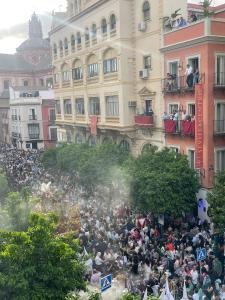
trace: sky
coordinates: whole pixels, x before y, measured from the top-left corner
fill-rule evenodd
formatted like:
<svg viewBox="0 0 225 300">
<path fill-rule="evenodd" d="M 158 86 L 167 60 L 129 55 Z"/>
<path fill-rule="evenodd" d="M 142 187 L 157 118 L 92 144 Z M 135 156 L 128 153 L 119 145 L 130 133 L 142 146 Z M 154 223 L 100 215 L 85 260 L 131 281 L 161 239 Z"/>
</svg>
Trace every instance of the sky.
<svg viewBox="0 0 225 300">
<path fill-rule="evenodd" d="M 28 21 L 32 13 L 35 11 L 36 13 L 41 15 L 41 20 L 45 28 L 44 32 L 48 31 L 51 21 L 51 13 L 53 10 L 58 11 L 64 11 L 66 4 L 66 0 L 1 0 L 1 4 L 0 17 L 0 53 L 15 53 L 15 49 L 26 39 L 27 35 L 27 27 Z M 214 0 L 214 4 L 217 5 L 225 3 L 225 0 Z M 195 3 L 199 3 L 199 0 L 189 0 L 189 2 Z"/>
</svg>

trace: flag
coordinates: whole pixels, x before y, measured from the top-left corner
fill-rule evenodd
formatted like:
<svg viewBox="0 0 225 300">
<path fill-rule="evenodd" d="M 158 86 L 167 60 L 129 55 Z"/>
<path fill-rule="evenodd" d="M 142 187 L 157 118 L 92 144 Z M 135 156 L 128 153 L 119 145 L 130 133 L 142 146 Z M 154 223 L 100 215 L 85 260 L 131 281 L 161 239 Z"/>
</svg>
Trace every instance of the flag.
<svg viewBox="0 0 225 300">
<path fill-rule="evenodd" d="M 146 287 L 145 293 L 143 299 L 143 300 L 147 300 L 148 296 L 147 293 L 147 289 Z"/>
<path fill-rule="evenodd" d="M 184 280 L 183 291 L 183 296 L 181 300 L 188 300 L 189 299 L 187 293 L 186 284 Z"/>
</svg>

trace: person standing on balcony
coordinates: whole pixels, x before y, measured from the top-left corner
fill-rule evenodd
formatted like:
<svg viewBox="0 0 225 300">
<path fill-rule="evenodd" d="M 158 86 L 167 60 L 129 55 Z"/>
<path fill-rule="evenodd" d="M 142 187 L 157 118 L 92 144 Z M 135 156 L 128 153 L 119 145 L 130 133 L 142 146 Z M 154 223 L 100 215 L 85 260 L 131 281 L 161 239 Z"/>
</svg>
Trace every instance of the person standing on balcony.
<svg viewBox="0 0 225 300">
<path fill-rule="evenodd" d="M 194 71 L 193 76 L 193 85 L 195 86 L 196 83 L 199 83 L 199 72 L 198 68 Z"/>
<path fill-rule="evenodd" d="M 186 82 L 189 88 L 193 87 L 193 69 L 191 65 L 189 64 L 187 64 L 187 67 L 185 72 L 186 78 Z"/>
</svg>

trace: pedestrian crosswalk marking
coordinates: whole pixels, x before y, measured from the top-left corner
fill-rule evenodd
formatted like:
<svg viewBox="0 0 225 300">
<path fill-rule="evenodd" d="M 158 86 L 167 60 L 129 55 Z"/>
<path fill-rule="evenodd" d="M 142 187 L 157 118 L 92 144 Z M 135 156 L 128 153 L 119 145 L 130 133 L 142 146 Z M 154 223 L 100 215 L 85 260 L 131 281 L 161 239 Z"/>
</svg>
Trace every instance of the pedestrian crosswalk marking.
<svg viewBox="0 0 225 300">
<path fill-rule="evenodd" d="M 200 248 L 202 249 L 197 249 L 197 261 L 201 261 L 206 259 L 206 249 L 204 248 Z"/>
</svg>

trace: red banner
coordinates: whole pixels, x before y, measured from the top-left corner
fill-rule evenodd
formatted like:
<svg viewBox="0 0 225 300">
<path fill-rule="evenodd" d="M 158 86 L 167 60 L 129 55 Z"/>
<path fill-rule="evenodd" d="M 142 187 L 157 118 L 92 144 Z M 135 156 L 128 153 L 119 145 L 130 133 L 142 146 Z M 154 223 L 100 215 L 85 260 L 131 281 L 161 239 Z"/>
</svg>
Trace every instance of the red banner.
<svg viewBox="0 0 225 300">
<path fill-rule="evenodd" d="M 190 135 L 194 136 L 195 134 L 195 121 L 191 121 L 185 120 L 183 121 L 182 122 L 182 134 L 185 135 Z"/>
<path fill-rule="evenodd" d="M 196 84 L 195 87 L 195 103 L 196 107 L 195 134 L 195 168 L 198 169 L 202 169 L 203 167 L 203 85 L 201 84 Z"/>
<path fill-rule="evenodd" d="M 164 120 L 165 129 L 165 133 L 175 133 L 176 131 L 176 122 L 173 120 L 167 119 L 169 120 Z"/>
<path fill-rule="evenodd" d="M 91 135 L 95 135 L 96 137 L 97 133 L 97 116 L 91 116 L 90 119 Z"/>
</svg>

